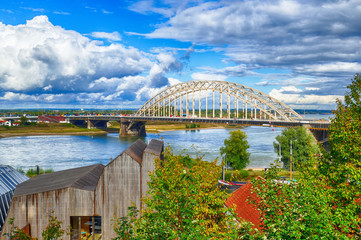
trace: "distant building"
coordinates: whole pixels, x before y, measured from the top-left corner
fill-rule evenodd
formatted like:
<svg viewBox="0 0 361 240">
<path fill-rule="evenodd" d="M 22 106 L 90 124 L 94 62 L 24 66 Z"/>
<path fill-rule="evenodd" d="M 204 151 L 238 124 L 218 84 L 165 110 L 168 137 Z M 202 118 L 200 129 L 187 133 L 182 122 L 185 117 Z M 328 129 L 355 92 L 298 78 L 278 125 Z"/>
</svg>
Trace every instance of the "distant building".
<svg viewBox="0 0 361 240">
<path fill-rule="evenodd" d="M 112 218 L 126 216 L 129 205 L 133 203 L 141 209 L 141 197 L 145 195 L 148 188 L 149 172 L 154 170 L 154 159 L 163 158 L 164 142 L 153 139 L 148 146 L 142 140 L 138 140 L 106 166 L 99 164 L 40 175 L 21 184 L 16 188 L 7 219 L 14 218 L 14 225 L 22 229 L 26 226 L 32 237 L 42 238 L 41 234 L 48 223 L 47 217 L 52 211 L 62 223 L 63 229 L 70 225 L 72 229 L 70 239 L 80 239 L 86 235 L 90 239 L 110 239 L 115 236 L 112 225 Z M 9 232 L 9 226 L 5 225 L 3 232 Z"/>
<path fill-rule="evenodd" d="M 0 126 L 12 126 L 11 122 L 9 119 L 8 121 L 2 120 L 0 118 Z"/>
<path fill-rule="evenodd" d="M 29 179 L 28 178 L 28 177 L 19 172 L 13 168 L 9 166 L 0 165 L 0 232 L 3 226 L 12 200 L 15 188 L 17 185 Z"/>
</svg>

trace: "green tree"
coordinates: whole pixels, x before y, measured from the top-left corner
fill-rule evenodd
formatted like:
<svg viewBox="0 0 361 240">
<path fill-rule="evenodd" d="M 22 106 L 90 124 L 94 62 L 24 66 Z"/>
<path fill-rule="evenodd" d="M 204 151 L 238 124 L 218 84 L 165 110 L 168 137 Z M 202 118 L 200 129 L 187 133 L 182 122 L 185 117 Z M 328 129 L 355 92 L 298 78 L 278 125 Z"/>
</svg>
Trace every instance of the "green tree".
<svg viewBox="0 0 361 240">
<path fill-rule="evenodd" d="M 26 233 L 21 229 L 13 224 L 14 222 L 14 218 L 10 218 L 9 221 L 9 225 L 11 225 L 10 232 L 6 233 L 3 234 L 3 235 L 8 237 L 8 239 L 25 240 L 33 240 L 33 238 Z"/>
<path fill-rule="evenodd" d="M 275 167 L 268 171 L 267 179 L 254 180 L 254 192 L 259 196 L 259 201 L 254 203 L 258 206 L 263 222 L 263 232 L 256 236 L 247 232 L 248 236 L 271 239 L 361 239 L 361 208 L 360 201 L 361 191 L 360 176 L 361 166 L 360 162 L 361 130 L 361 106 L 360 102 L 361 90 L 361 78 L 357 73 L 348 88 L 350 90 L 346 93 L 344 103 L 337 99 L 337 110 L 334 112 L 335 116 L 332 120 L 329 130 L 330 152 L 323 151 L 319 157 L 313 156 L 299 169 L 299 178 L 297 182 L 290 184 L 282 184 L 276 181 L 278 172 Z"/>
<path fill-rule="evenodd" d="M 339 181 L 343 182 L 347 179 L 350 181 L 357 183 L 361 183 L 361 107 L 361 77 L 358 73 L 352 80 L 352 83 L 347 87 L 349 90 L 346 94 L 344 100 L 344 104 L 341 100 L 337 100 L 337 109 L 334 113 L 334 117 L 331 122 L 331 125 L 329 129 L 330 153 L 330 158 L 333 160 L 328 162 L 330 164 L 323 163 L 327 166 L 326 170 L 331 166 L 338 169 L 340 178 Z"/>
<path fill-rule="evenodd" d="M 292 139 L 293 171 L 299 169 L 299 166 L 309 160 L 312 155 L 321 152 L 313 137 L 310 133 L 308 133 L 306 129 L 302 127 L 295 128 L 285 128 L 280 135 L 276 137 L 277 142 L 273 143 L 274 147 L 274 151 L 279 155 L 279 146 L 281 143 L 281 153 L 282 157 L 281 161 L 282 161 L 285 169 L 290 169 L 290 143 Z"/>
<path fill-rule="evenodd" d="M 225 155 L 225 160 L 229 163 L 232 168 L 236 170 L 240 170 L 246 167 L 249 163 L 249 159 L 250 153 L 247 152 L 249 145 L 247 141 L 247 135 L 242 131 L 238 129 L 239 130 L 232 131 L 230 132 L 230 136 L 229 138 L 224 140 L 224 146 L 220 148 L 221 155 Z"/>
<path fill-rule="evenodd" d="M 23 126 L 27 125 L 28 121 L 28 118 L 24 115 L 23 114 L 20 118 L 20 125 Z"/>
<path fill-rule="evenodd" d="M 232 213 L 231 209 L 228 209 L 223 205 L 228 195 L 217 186 L 218 177 L 220 173 L 220 167 L 214 162 L 208 162 L 204 161 L 200 158 L 193 159 L 188 156 L 177 156 L 167 151 L 165 155 L 165 160 L 155 160 L 156 167 L 155 172 L 151 174 L 151 182 L 148 183 L 150 190 L 149 189 L 149 197 L 144 198 L 145 208 L 143 208 L 139 218 L 136 217 L 138 213 L 134 207 L 129 209 L 130 211 L 127 217 L 115 220 L 113 227 L 118 237 L 114 239 L 237 239 L 238 233 L 237 228 L 232 215 L 227 213 Z"/>
<path fill-rule="evenodd" d="M 48 217 L 48 225 L 47 225 L 45 230 L 43 230 L 42 235 L 43 239 L 46 240 L 56 240 L 61 238 L 66 232 L 61 226 L 62 222 L 58 220 L 56 216 L 54 216 L 54 212 L 52 212 Z"/>
<path fill-rule="evenodd" d="M 287 184 L 276 181 L 279 172 L 276 167 L 271 168 L 266 175 L 266 179 L 257 179 L 253 181 L 253 190 L 259 197 L 259 201 L 253 201 L 257 206 L 260 212 L 262 224 L 262 232 L 256 233 L 256 236 L 251 233 L 245 234 L 258 239 L 351 239 L 360 237 L 358 218 L 359 218 L 354 209 L 337 204 L 337 189 L 330 187 L 326 179 L 320 175 L 319 170 L 313 166 L 315 162 L 301 169 L 298 181 L 293 183 Z"/>
</svg>

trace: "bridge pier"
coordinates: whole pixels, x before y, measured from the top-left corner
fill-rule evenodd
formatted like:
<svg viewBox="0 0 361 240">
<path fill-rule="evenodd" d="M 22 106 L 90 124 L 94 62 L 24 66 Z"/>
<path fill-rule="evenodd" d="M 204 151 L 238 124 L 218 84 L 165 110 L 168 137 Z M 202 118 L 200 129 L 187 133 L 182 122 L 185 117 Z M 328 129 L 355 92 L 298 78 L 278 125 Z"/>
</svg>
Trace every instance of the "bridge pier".
<svg viewBox="0 0 361 240">
<path fill-rule="evenodd" d="M 119 136 L 130 136 L 128 135 L 135 136 L 140 136 L 145 137 L 146 135 L 145 125 L 145 121 L 134 121 L 124 120 L 122 119 L 120 123 L 120 129 Z"/>
<path fill-rule="evenodd" d="M 87 123 L 87 128 L 90 129 L 94 128 L 101 129 L 106 129 L 107 127 L 107 125 L 108 121 L 104 120 L 89 120 L 88 118 Z"/>
<path fill-rule="evenodd" d="M 310 129 L 310 131 L 311 131 L 318 142 L 321 143 L 325 150 L 328 151 L 329 149 L 328 131 L 327 129 Z"/>
<path fill-rule="evenodd" d="M 85 127 L 83 128 L 87 127 L 87 123 L 86 120 L 69 120 L 70 123 L 78 127 Z"/>
</svg>

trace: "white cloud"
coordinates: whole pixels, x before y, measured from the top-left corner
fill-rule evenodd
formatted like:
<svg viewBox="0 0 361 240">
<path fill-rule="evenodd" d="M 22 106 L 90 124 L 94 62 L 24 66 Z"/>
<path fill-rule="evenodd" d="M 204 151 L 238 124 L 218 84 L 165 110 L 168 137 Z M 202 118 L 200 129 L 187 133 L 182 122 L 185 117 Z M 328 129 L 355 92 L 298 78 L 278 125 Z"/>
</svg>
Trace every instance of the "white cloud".
<svg viewBox="0 0 361 240">
<path fill-rule="evenodd" d="M 0 97 L 1 100 L 12 101 L 34 101 L 39 99 L 37 97 L 32 95 L 22 94 L 10 92 L 6 92 L 3 97 Z"/>
<path fill-rule="evenodd" d="M 150 95 L 170 85 L 174 80 L 169 81 L 165 75 L 169 72 L 178 71 L 183 67 L 175 56 L 175 52 L 160 52 L 156 54 L 145 53 L 133 47 L 129 47 L 116 43 L 105 45 L 98 41 L 94 41 L 74 31 L 64 29 L 49 22 L 47 16 L 38 16 L 24 24 L 13 26 L 0 23 L 0 37 L 1 41 L 0 50 L 0 96 L 0 100 L 4 101 L 13 102 L 18 100 L 30 102 L 63 104 L 70 103 L 80 103 L 88 105 L 105 103 L 111 105 L 123 102 L 139 104 L 141 96 Z M 116 32 L 111 33 L 95 32 L 91 36 L 98 38 L 105 38 L 115 41 L 121 40 L 120 34 Z"/>
<path fill-rule="evenodd" d="M 70 13 L 61 11 L 55 11 L 52 13 L 59 15 L 70 15 Z"/>
<path fill-rule="evenodd" d="M 192 79 L 197 80 L 214 80 L 223 81 L 228 77 L 225 75 L 217 74 L 213 74 L 198 72 L 191 74 Z"/>
<path fill-rule="evenodd" d="M 66 30 L 60 27 L 51 24 L 46 16 L 39 16 L 29 21 L 24 25 L 11 26 L 0 23 L 0 38 L 2 41 L 0 48 L 0 88 L 7 90 L 26 90 L 42 88 L 51 84 L 54 90 L 58 89 L 63 90 L 72 91 L 84 90 L 92 79 L 96 79 L 102 76 L 107 77 L 121 77 L 140 73 L 152 66 L 152 62 L 143 53 L 136 49 L 131 47 L 125 47 L 119 44 L 112 44 L 109 46 L 102 46 L 78 33 L 73 31 Z"/>
<path fill-rule="evenodd" d="M 295 106 L 300 105 L 324 105 L 328 107 L 335 106 L 336 99 L 343 99 L 343 96 L 337 95 L 325 95 L 305 94 L 301 94 L 302 90 L 301 92 L 290 93 L 284 87 L 280 89 L 272 89 L 270 93 L 269 94 L 270 96 L 287 104 L 291 104 Z M 283 93 L 286 92 L 288 93 Z"/>
<path fill-rule="evenodd" d="M 41 13 L 45 11 L 46 10 L 42 8 L 38 8 L 26 7 L 21 7 L 22 9 L 29 10 L 35 12 L 41 12 Z"/>
<path fill-rule="evenodd" d="M 316 91 L 320 90 L 320 88 L 312 87 L 306 87 L 305 89 L 308 91 Z"/>
<path fill-rule="evenodd" d="M 50 84 L 47 86 L 43 87 L 43 90 L 47 91 L 52 90 L 52 86 Z"/>
<path fill-rule="evenodd" d="M 283 87 L 278 91 L 283 92 L 291 92 L 298 93 L 303 92 L 302 90 L 297 88 L 294 86 L 287 86 Z"/>
<path fill-rule="evenodd" d="M 92 32 L 91 35 L 92 37 L 102 39 L 106 39 L 112 41 L 120 41 L 121 39 L 121 35 L 117 32 L 116 31 L 111 33 L 103 32 Z"/>
<path fill-rule="evenodd" d="M 215 46 L 214 50 L 223 51 L 229 60 L 244 66 L 250 70 L 266 68 L 283 69 L 288 69 L 297 75 L 303 74 L 312 77 L 324 77 L 337 78 L 340 83 L 361 70 L 360 61 L 361 57 L 359 28 L 361 28 L 361 15 L 360 0 L 338 1 L 317 1 L 283 0 L 272 1 L 252 0 L 240 1 L 242 0 L 228 1 L 219 1 L 205 2 L 179 10 L 163 24 L 159 24 L 153 32 L 146 34 L 140 34 L 150 38 L 159 38 L 174 39 L 199 45 Z"/>
</svg>

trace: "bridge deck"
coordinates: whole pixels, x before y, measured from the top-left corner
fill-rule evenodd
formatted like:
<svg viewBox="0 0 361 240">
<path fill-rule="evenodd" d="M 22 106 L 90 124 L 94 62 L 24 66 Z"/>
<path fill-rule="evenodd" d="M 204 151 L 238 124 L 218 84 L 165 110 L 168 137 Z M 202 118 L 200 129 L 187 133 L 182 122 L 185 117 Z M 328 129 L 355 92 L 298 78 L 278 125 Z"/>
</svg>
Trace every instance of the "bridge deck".
<svg viewBox="0 0 361 240">
<path fill-rule="evenodd" d="M 161 121 L 168 122 L 203 123 L 216 123 L 236 125 L 259 126 L 264 126 L 287 127 L 308 126 L 309 128 L 318 129 L 327 129 L 330 125 L 330 123 L 325 121 L 314 121 L 310 120 L 292 121 L 284 121 L 276 120 L 278 121 L 266 120 L 237 119 L 231 118 L 202 118 L 172 117 L 168 117 L 132 116 L 101 116 L 89 115 L 87 116 L 70 116 L 65 118 L 72 120 L 88 120 L 119 121 L 123 120 L 136 121 Z"/>
</svg>

